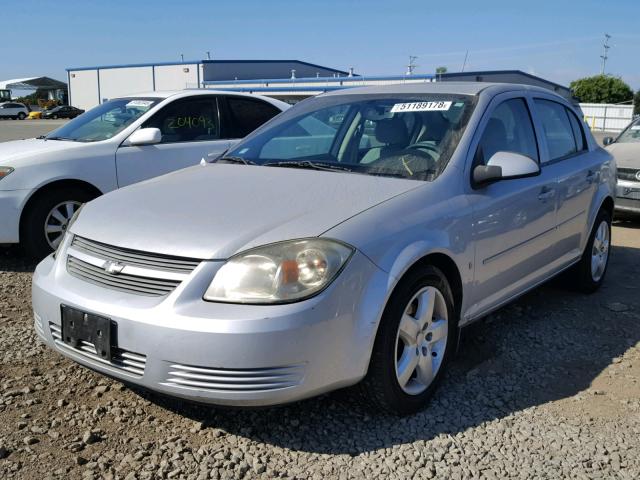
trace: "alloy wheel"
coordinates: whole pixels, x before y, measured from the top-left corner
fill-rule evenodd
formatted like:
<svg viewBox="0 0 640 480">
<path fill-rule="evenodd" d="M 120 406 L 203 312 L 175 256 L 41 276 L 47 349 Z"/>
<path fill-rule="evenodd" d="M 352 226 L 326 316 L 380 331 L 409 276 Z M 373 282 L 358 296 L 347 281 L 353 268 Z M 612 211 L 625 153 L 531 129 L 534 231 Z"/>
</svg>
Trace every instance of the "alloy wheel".
<svg viewBox="0 0 640 480">
<path fill-rule="evenodd" d="M 68 200 L 57 205 L 50 211 L 46 218 L 44 228 L 45 237 L 50 247 L 55 250 L 59 245 L 66 231 L 69 222 L 75 213 L 83 203 L 76 201 Z"/>
<path fill-rule="evenodd" d="M 606 267 L 609 253 L 610 241 L 610 228 L 607 221 L 603 220 L 598 227 L 593 243 L 591 261 L 591 273 L 593 281 L 598 282 L 604 274 Z"/>
<path fill-rule="evenodd" d="M 449 330 L 447 306 L 443 295 L 437 288 L 429 286 L 421 289 L 413 297 L 406 307 L 399 324 L 396 339 L 396 348 L 395 369 L 398 382 L 403 391 L 411 395 L 417 395 L 425 391 L 433 381 L 441 365 L 444 358 Z"/>
</svg>

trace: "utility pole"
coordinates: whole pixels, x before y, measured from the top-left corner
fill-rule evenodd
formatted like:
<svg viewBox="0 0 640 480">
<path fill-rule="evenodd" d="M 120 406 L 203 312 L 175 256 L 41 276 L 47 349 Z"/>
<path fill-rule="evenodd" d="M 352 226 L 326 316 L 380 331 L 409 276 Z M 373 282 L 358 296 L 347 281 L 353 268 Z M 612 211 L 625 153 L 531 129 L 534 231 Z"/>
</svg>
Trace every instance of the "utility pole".
<svg viewBox="0 0 640 480">
<path fill-rule="evenodd" d="M 180 56 L 181 58 L 181 62 L 184 63 L 184 54 L 181 53 Z"/>
<path fill-rule="evenodd" d="M 461 70 L 461 72 L 464 72 L 465 70 L 466 65 L 468 57 L 468 49 L 465 54 L 464 60 L 463 63 Z"/>
<path fill-rule="evenodd" d="M 612 36 L 606 33 L 605 34 L 605 40 L 603 46 L 603 54 L 599 57 L 602 59 L 601 68 L 601 75 L 605 75 L 606 63 L 608 59 L 608 51 L 611 47 L 608 43 L 611 37 Z"/>
<path fill-rule="evenodd" d="M 210 51 L 206 51 L 207 59 L 210 60 L 211 58 Z"/>
<path fill-rule="evenodd" d="M 406 75 L 412 75 L 414 71 L 417 67 L 418 65 L 415 64 L 415 60 L 419 57 L 415 56 L 411 56 L 410 54 L 409 59 L 409 63 L 407 66 L 407 70 Z"/>
</svg>

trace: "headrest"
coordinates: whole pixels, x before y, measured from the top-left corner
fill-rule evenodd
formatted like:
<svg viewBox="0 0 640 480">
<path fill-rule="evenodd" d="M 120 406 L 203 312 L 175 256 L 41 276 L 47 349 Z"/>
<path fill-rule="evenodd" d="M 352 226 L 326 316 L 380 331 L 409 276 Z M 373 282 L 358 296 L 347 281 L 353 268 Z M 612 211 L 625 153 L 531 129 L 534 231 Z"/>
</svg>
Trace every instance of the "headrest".
<svg viewBox="0 0 640 480">
<path fill-rule="evenodd" d="M 378 141 L 385 144 L 392 145 L 406 146 L 409 140 L 408 131 L 405 122 L 396 116 L 395 118 L 384 119 L 377 122 L 375 128 L 375 136 Z"/>
</svg>

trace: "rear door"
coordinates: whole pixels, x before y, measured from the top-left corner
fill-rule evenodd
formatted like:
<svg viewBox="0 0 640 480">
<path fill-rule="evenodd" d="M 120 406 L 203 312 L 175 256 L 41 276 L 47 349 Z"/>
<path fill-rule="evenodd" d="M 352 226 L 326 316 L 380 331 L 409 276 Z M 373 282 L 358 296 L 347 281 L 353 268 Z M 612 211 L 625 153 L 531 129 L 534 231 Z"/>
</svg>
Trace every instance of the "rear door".
<svg viewBox="0 0 640 480">
<path fill-rule="evenodd" d="M 226 95 L 220 97 L 221 127 L 221 132 L 222 138 L 229 140 L 231 146 L 253 131 L 281 112 L 277 107 L 261 99 L 242 96 Z"/>
<path fill-rule="evenodd" d="M 226 150 L 230 144 L 229 140 L 222 139 L 218 98 L 212 94 L 179 98 L 164 107 L 141 125 L 141 128 L 159 128 L 162 134 L 161 144 L 137 146 L 128 146 L 125 141 L 116 151 L 116 161 L 119 187 L 121 187 L 197 164 L 213 152 L 219 154 Z"/>
<path fill-rule="evenodd" d="M 534 284 L 546 275 L 556 259 L 552 247 L 555 241 L 557 179 L 550 170 L 543 168 L 538 176 L 500 181 L 474 189 L 471 199 L 474 205 L 473 235 L 476 247 L 475 274 L 472 314 L 478 315 L 506 301 Z M 539 161 L 540 155 L 532 119 L 530 102 L 524 93 L 514 92 L 497 96 L 492 102 L 480 124 L 479 132 L 472 146 L 474 165 L 485 164 L 493 154 L 499 151 L 516 152 Z"/>
<path fill-rule="evenodd" d="M 581 242 L 588 219 L 588 213 L 595 193 L 599 168 L 598 160 L 590 157 L 584 131 L 583 123 L 572 110 L 554 98 L 536 94 L 534 101 L 534 106 L 542 143 L 542 166 L 558 178 L 557 211 L 557 230 L 558 240 L 555 246 L 558 256 L 567 263 L 581 255 Z"/>
</svg>

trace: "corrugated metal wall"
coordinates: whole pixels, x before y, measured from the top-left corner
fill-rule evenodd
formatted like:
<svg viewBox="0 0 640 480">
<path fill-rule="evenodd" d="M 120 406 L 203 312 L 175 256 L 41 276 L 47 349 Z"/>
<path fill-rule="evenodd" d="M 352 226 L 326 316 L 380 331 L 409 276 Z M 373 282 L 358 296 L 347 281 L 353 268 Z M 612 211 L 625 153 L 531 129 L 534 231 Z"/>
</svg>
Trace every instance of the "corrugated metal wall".
<svg viewBox="0 0 640 480">
<path fill-rule="evenodd" d="M 579 103 L 583 112 L 585 121 L 593 130 L 619 132 L 629 124 L 633 117 L 633 105 L 627 105 L 605 104 Z"/>
</svg>

